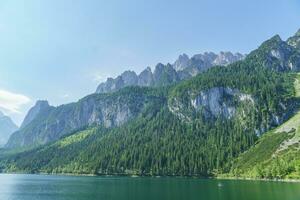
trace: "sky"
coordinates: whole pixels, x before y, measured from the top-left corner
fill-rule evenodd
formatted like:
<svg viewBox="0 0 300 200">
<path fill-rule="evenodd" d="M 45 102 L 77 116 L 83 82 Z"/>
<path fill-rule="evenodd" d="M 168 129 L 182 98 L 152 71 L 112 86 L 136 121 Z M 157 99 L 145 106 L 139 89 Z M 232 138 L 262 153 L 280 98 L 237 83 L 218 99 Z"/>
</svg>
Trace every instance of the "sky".
<svg viewBox="0 0 300 200">
<path fill-rule="evenodd" d="M 266 39 L 278 34 L 284 39 L 294 34 L 300 27 L 300 0 L 184 0 L 153 0 L 149 1 L 137 0 L 11 0 L 0 0 L 0 110 L 11 117 L 19 126 L 30 107 L 34 105 L 36 100 L 48 100 L 51 105 L 58 105 L 76 101 L 85 96 L 94 92 L 98 84 L 108 77 L 114 77 L 126 70 L 133 70 L 139 72 L 148 66 L 153 67 L 159 62 L 166 63 L 175 61 L 179 54 L 186 53 L 190 56 L 207 51 L 219 52 L 224 51 L 247 53 L 256 48 Z"/>
</svg>

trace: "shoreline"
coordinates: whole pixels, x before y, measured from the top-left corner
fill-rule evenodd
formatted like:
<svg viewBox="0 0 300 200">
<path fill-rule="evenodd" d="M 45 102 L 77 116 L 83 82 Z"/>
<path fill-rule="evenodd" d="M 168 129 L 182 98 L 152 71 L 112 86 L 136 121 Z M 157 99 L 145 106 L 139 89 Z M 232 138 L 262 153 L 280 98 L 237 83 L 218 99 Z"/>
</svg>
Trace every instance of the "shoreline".
<svg viewBox="0 0 300 200">
<path fill-rule="evenodd" d="M 7 175 L 38 175 L 55 176 L 59 176 L 88 177 L 118 177 L 139 178 L 147 178 L 145 177 L 152 178 L 183 178 L 200 179 L 204 179 L 225 180 L 234 180 L 255 181 L 273 182 L 292 183 L 300 183 L 300 179 L 268 179 L 244 177 L 229 177 L 219 176 L 211 177 L 191 176 L 187 176 L 173 175 L 175 176 L 167 175 L 144 175 L 124 174 L 103 174 L 99 175 L 95 174 L 86 174 L 66 173 L 28 173 L 22 172 L 18 173 L 8 172 L 10 173 L 1 172 L 0 175 L 2 174 Z"/>
<path fill-rule="evenodd" d="M 238 180 L 253 181 L 257 181 L 274 182 L 278 182 L 295 183 L 300 183 L 300 179 L 265 179 L 261 178 L 239 177 L 230 177 L 216 176 L 218 177 L 213 177 L 214 179 L 221 180 Z"/>
</svg>

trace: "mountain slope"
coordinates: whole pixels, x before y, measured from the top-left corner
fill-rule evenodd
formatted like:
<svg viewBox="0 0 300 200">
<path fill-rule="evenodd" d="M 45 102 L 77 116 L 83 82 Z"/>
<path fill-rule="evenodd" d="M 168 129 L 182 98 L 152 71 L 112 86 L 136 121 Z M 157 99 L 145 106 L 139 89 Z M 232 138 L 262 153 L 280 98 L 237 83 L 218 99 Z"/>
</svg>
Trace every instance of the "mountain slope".
<svg viewBox="0 0 300 200">
<path fill-rule="evenodd" d="M 101 125 L 105 127 L 112 127 L 119 126 L 138 116 L 141 111 L 146 108 L 148 104 L 155 103 L 159 104 L 160 102 L 165 100 L 158 94 L 154 94 L 151 89 L 143 88 L 133 88 L 129 89 L 125 89 L 117 93 L 109 94 L 96 94 L 90 95 L 82 99 L 75 103 L 68 104 L 57 107 L 51 107 L 47 104 L 44 109 L 39 109 L 41 103 L 39 101 L 30 111 L 25 119 L 24 123 L 28 121 L 28 124 L 12 135 L 6 145 L 6 148 L 21 148 L 39 145 L 54 141 L 65 135 L 78 129 L 94 125 Z M 40 112 L 31 112 L 38 110 Z M 30 118 L 30 121 L 25 120 Z"/>
<path fill-rule="evenodd" d="M 297 111 L 294 116 L 274 130 L 271 130 L 258 140 L 257 144 L 251 148 L 246 152 L 240 155 L 236 161 L 235 161 L 231 170 L 231 175 L 241 177 L 264 178 L 280 178 L 278 179 L 287 178 L 300 178 L 300 153 L 299 149 L 300 143 L 300 111 Z M 300 92 L 299 85 L 300 76 L 299 74 L 295 82 L 296 96 L 300 101 Z"/>
<path fill-rule="evenodd" d="M 5 116 L 1 111 L 0 113 L 0 147 L 3 147 L 9 139 L 10 135 L 18 129 L 17 125 L 7 116 Z"/>
<path fill-rule="evenodd" d="M 293 46 L 289 45 L 288 42 L 282 40 L 279 35 L 276 35 L 270 39 L 266 41 L 256 50 L 250 53 L 247 57 L 247 59 L 253 60 L 255 59 L 263 66 L 270 69 L 282 72 L 286 72 L 290 71 L 297 72 L 300 70 L 300 53 L 298 49 Z"/>
<path fill-rule="evenodd" d="M 197 175 L 207 176 L 228 171 L 230 167 L 229 163 L 241 153 L 250 148 L 258 138 L 259 130 L 269 130 L 288 118 L 295 106 L 294 96 L 295 92 L 293 85 L 295 75 L 273 71 L 252 63 L 243 61 L 226 67 L 215 67 L 189 80 L 172 87 L 166 88 L 161 93 L 159 88 L 155 89 L 137 88 L 126 88 L 110 95 L 117 96 L 124 93 L 133 94 L 135 89 L 140 91 L 139 96 L 148 91 L 156 98 L 159 93 L 163 99 L 156 102 L 152 100 L 140 110 L 139 115 L 117 127 L 106 127 L 102 124 L 77 132 L 73 132 L 69 135 L 57 141 L 28 151 L 4 158 L 0 165 L 4 172 L 29 172 L 97 174 L 130 174 L 153 175 Z M 221 109 L 214 110 L 215 106 L 209 105 L 217 105 Z M 128 97 L 122 96 L 123 101 Z M 233 111 L 228 115 L 229 110 Z"/>
</svg>

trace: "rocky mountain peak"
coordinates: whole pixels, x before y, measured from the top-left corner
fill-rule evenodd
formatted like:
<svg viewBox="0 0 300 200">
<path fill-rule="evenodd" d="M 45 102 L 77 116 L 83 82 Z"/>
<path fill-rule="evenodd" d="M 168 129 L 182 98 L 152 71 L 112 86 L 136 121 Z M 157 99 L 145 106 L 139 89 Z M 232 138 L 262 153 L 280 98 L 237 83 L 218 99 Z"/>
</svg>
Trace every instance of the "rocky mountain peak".
<svg viewBox="0 0 300 200">
<path fill-rule="evenodd" d="M 261 63 L 267 68 L 277 71 L 299 71 L 300 69 L 300 53 L 298 49 L 296 48 L 300 41 L 298 37 L 292 37 L 285 41 L 282 40 L 279 35 L 276 35 L 271 38 L 263 43 L 262 44 L 259 48 L 251 52 L 247 58 L 248 59 L 253 59 L 260 60 Z M 297 42 L 298 39 L 298 44 Z"/>
<path fill-rule="evenodd" d="M 282 41 L 281 37 L 277 34 L 271 38 L 270 41 L 282 42 Z"/>
<path fill-rule="evenodd" d="M 128 70 L 124 72 L 121 75 L 123 81 L 126 86 L 133 85 L 137 84 L 138 80 L 138 76 L 137 75 L 134 71 Z"/>
<path fill-rule="evenodd" d="M 141 72 L 138 76 L 138 85 L 143 86 L 151 86 L 153 83 L 153 75 L 150 67 L 147 67 L 146 69 Z"/>
<path fill-rule="evenodd" d="M 226 65 L 230 64 L 239 60 L 242 60 L 244 57 L 245 56 L 239 53 L 234 54 L 231 52 L 227 52 L 229 51 L 225 52 L 221 51 L 217 56 L 213 62 L 214 65 L 222 65 L 226 66 Z"/>
<path fill-rule="evenodd" d="M 35 107 L 44 108 L 45 107 L 49 107 L 49 102 L 46 100 L 38 100 L 35 105 Z"/>
<path fill-rule="evenodd" d="M 187 54 L 182 54 L 181 56 L 180 54 L 178 58 L 173 65 L 174 69 L 177 71 L 183 70 L 184 69 L 188 67 L 189 63 L 189 58 Z"/>
<path fill-rule="evenodd" d="M 30 109 L 25 118 L 20 128 L 22 128 L 24 127 L 34 120 L 40 113 L 48 111 L 51 107 L 48 102 L 47 100 L 38 100 L 34 106 Z"/>
</svg>

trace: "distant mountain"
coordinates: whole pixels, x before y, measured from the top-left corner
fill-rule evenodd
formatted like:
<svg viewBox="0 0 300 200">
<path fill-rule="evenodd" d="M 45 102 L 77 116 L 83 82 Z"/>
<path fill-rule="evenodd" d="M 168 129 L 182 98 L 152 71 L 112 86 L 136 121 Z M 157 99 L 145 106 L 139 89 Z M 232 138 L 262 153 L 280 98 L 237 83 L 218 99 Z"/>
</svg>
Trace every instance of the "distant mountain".
<svg viewBox="0 0 300 200">
<path fill-rule="evenodd" d="M 0 110 L 0 147 L 4 146 L 13 132 L 15 132 L 18 128 L 12 120 L 7 116 L 5 116 Z"/>
<path fill-rule="evenodd" d="M 119 126 L 138 116 L 142 109 L 149 104 L 155 103 L 159 104 L 161 100 L 159 96 L 153 96 L 150 91 L 141 88 L 137 88 L 129 92 L 125 90 L 120 92 L 119 94 L 94 94 L 86 97 L 77 102 L 56 107 L 49 106 L 48 102 L 44 101 L 38 101 L 33 108 L 30 109 L 22 125 L 22 128 L 12 135 L 6 145 L 6 148 L 24 147 L 40 145 L 57 140 L 63 136 L 79 129 L 90 126 L 101 125 L 107 128 Z"/>
<path fill-rule="evenodd" d="M 244 59 L 245 55 L 238 53 L 234 54 L 230 52 L 220 52 L 220 54 L 210 53 L 197 54 L 190 58 L 185 54 L 180 55 L 173 65 L 169 64 L 165 65 L 160 63 L 156 65 L 153 74 L 150 67 L 148 67 L 138 75 L 133 71 L 126 71 L 116 78 L 108 78 L 106 82 L 100 84 L 97 89 L 95 93 L 102 93 L 113 92 L 125 87 L 130 86 L 156 86 L 154 87 L 170 85 L 179 81 L 190 78 L 208 69 L 213 66 L 220 65 L 225 66 L 234 62 Z"/>
</svg>

